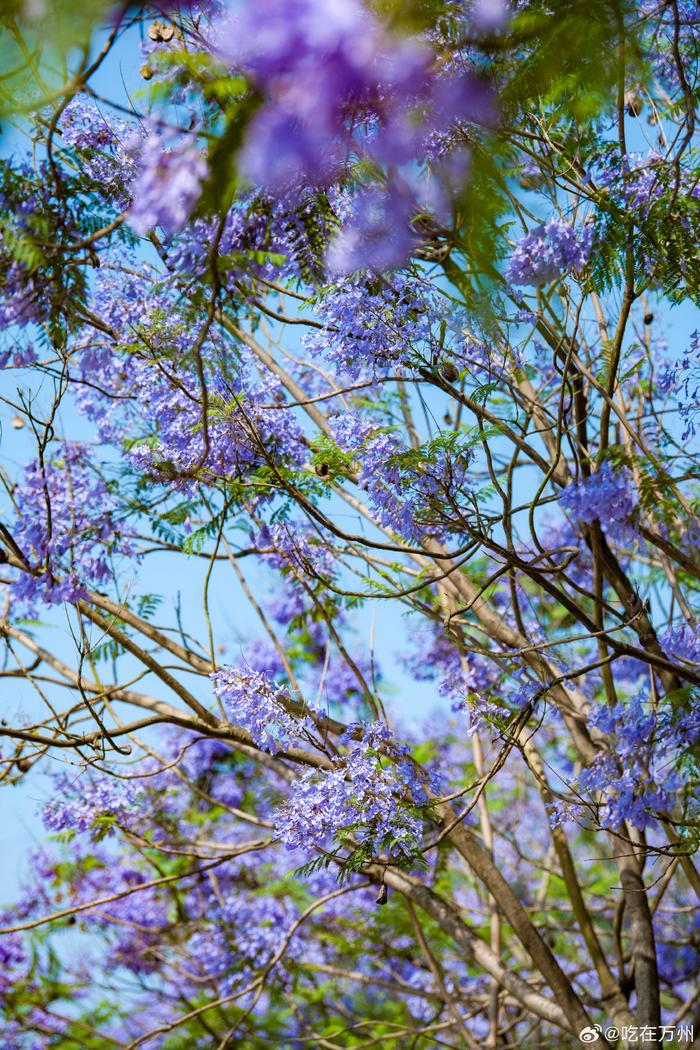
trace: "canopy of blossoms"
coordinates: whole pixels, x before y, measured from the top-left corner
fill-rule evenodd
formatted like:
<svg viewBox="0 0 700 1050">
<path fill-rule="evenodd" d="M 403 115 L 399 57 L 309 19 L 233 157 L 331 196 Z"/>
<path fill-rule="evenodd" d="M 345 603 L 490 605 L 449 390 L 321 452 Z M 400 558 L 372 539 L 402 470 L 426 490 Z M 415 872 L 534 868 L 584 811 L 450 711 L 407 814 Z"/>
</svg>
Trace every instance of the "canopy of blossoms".
<svg viewBox="0 0 700 1050">
<path fill-rule="evenodd" d="M 8 813 L 16 799 L 36 801 L 42 828 L 19 859 L 19 886 L 0 912 L 0 1043 L 9 1050 L 453 1048 L 689 1046 L 700 1029 L 700 451 L 696 431 L 700 402 L 700 170 L 697 123 L 700 6 L 689 0 L 381 0 L 214 0 L 142 3 L 12 0 L 0 10 L 0 636 L 0 784 Z"/>
</svg>

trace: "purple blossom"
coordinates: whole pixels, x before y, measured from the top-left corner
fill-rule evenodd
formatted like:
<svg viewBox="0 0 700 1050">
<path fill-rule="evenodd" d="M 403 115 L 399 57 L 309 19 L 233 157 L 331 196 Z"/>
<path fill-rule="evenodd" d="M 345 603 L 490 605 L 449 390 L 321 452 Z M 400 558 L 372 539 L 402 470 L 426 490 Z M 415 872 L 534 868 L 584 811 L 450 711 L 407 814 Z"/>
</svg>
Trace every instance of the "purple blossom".
<svg viewBox="0 0 700 1050">
<path fill-rule="evenodd" d="M 600 184 L 606 186 L 617 203 L 626 208 L 632 209 L 646 216 L 654 203 L 663 195 L 670 177 L 670 168 L 659 153 L 651 149 L 645 157 L 641 154 L 626 154 L 620 163 L 619 153 L 615 147 L 609 147 L 604 154 L 605 158 L 599 178 Z"/>
<path fill-rule="evenodd" d="M 17 325 L 23 326 L 33 322 L 44 322 L 49 315 L 50 308 L 43 291 L 42 283 L 38 275 L 30 273 L 25 265 L 14 260 L 5 271 L 0 292 L 0 324 L 7 326 Z M 18 362 L 15 354 L 15 364 L 22 364 L 26 362 Z"/>
<path fill-rule="evenodd" d="M 109 772 L 96 773 L 84 773 L 79 777 L 62 776 L 57 778 L 54 787 L 58 797 L 51 800 L 43 810 L 43 819 L 46 827 L 57 832 L 71 829 L 80 832 L 103 832 L 109 829 L 111 822 L 128 823 L 144 794 L 143 788 L 132 781 L 118 779 Z"/>
<path fill-rule="evenodd" d="M 361 191 L 355 200 L 353 216 L 341 229 L 331 242 L 326 257 L 326 265 L 331 274 L 351 273 L 360 270 L 385 271 L 399 266 L 409 254 L 417 239 L 410 226 L 410 219 L 415 206 L 410 196 L 400 193 L 395 187 L 385 192 L 375 187 Z"/>
<path fill-rule="evenodd" d="M 403 656 L 404 667 L 419 681 L 438 679 L 438 694 L 453 699 L 453 710 L 463 709 L 466 695 L 479 694 L 492 689 L 497 674 L 490 663 L 480 654 L 462 652 L 441 627 L 436 626 L 429 631 L 424 631 L 414 634 L 411 650 Z"/>
<path fill-rule="evenodd" d="M 93 100 L 80 93 L 73 98 L 62 114 L 59 126 L 63 145 L 80 150 L 82 171 L 99 187 L 100 194 L 111 197 L 119 208 L 125 208 L 131 203 L 126 189 L 135 177 L 136 169 L 133 155 L 142 136 L 141 130 L 133 124 L 119 118 L 113 113 L 103 112 Z"/>
<path fill-rule="evenodd" d="M 307 769 L 293 785 L 291 797 L 276 813 L 276 831 L 288 849 L 308 849 L 320 845 L 329 846 L 338 836 L 351 831 L 373 850 L 385 849 L 406 853 L 420 840 L 422 822 L 408 804 L 407 795 L 413 787 L 419 795 L 421 804 L 425 799 L 424 787 L 411 779 L 410 764 L 405 763 L 405 753 L 394 745 L 392 733 L 381 723 L 349 727 L 345 739 L 350 746 L 349 753 L 336 760 L 332 770 Z M 351 736 L 356 730 L 362 733 L 361 741 L 355 743 Z"/>
<path fill-rule="evenodd" d="M 268 372 L 258 375 L 250 361 L 242 361 L 230 377 L 226 368 L 226 346 L 214 332 L 201 348 L 209 394 L 208 442 L 202 428 L 203 394 L 200 378 L 188 354 L 194 337 L 185 311 L 175 303 L 170 288 L 149 294 L 150 272 L 146 268 L 120 287 L 109 272 L 99 273 L 97 301 L 118 334 L 122 352 L 115 352 L 112 341 L 103 346 L 90 345 L 78 361 L 79 373 L 85 384 L 77 397 L 81 411 L 96 422 L 100 436 L 108 440 L 121 439 L 127 429 L 131 438 L 127 459 L 142 472 L 187 492 L 197 488 L 192 476 L 200 468 L 220 477 L 247 475 L 263 463 L 272 450 L 296 466 L 307 456 L 298 417 L 280 408 L 284 398 L 279 380 Z M 153 368 L 152 353 L 175 353 L 177 359 L 171 371 L 165 372 Z M 95 391 L 98 382 L 113 395 L 105 412 L 105 398 Z"/>
<path fill-rule="evenodd" d="M 694 663 L 700 664 L 700 624 L 696 623 L 692 625 L 683 623 L 668 627 L 659 637 L 659 641 L 664 651 L 674 657 Z"/>
<path fill-rule="evenodd" d="M 317 0 L 274 0 L 266 5 L 264 19 L 253 2 L 244 3 L 216 42 L 216 49 L 238 68 L 243 68 L 267 100 L 253 119 L 240 157 L 243 172 L 256 182 L 279 189 L 298 182 L 325 183 L 346 159 L 351 136 L 353 110 L 378 98 L 380 79 L 389 83 L 394 91 L 414 90 L 427 70 L 431 52 L 425 46 L 413 41 L 390 41 L 369 11 L 356 0 L 335 0 L 330 6 Z"/>
<path fill-rule="evenodd" d="M 507 0 L 474 0 L 469 11 L 470 21 L 482 32 L 491 33 L 501 30 L 507 25 L 511 14 L 510 5 Z"/>
<path fill-rule="evenodd" d="M 267 603 L 267 610 L 272 619 L 278 623 L 286 626 L 301 616 L 307 611 L 309 603 L 308 598 L 300 588 L 291 587 L 286 580 L 287 585 L 279 590 Z"/>
<path fill-rule="evenodd" d="M 258 532 L 252 534 L 251 538 L 254 543 L 265 551 L 265 562 L 277 570 L 287 570 L 291 567 L 298 573 L 305 576 L 319 577 L 332 576 L 334 572 L 333 558 L 317 533 L 306 524 L 279 521 L 269 525 L 263 525 Z"/>
<path fill-rule="evenodd" d="M 615 469 L 606 460 L 596 473 L 576 484 L 569 485 L 559 496 L 559 503 L 572 518 L 585 524 L 590 524 L 598 519 L 605 531 L 613 537 L 625 535 L 630 532 L 632 519 L 639 501 L 638 495 L 632 474 L 627 468 Z"/>
<path fill-rule="evenodd" d="M 263 673 L 272 677 L 283 677 L 286 672 L 280 655 L 273 643 L 267 638 L 252 639 L 243 647 L 243 655 L 245 666 L 253 671 Z"/>
<path fill-rule="evenodd" d="M 320 665 L 317 677 L 317 688 L 322 688 L 322 694 L 327 704 L 337 704 L 341 717 L 347 717 L 348 710 L 352 711 L 355 703 L 366 699 L 366 691 L 356 671 L 341 654 L 333 652 L 327 664 Z M 365 682 L 378 684 L 382 678 L 380 669 L 365 653 L 359 652 L 353 658 L 355 666 L 363 676 Z"/>
<path fill-rule="evenodd" d="M 683 941 L 679 943 L 679 931 L 676 923 L 664 917 L 656 924 L 661 928 L 656 931 L 655 940 L 658 962 L 658 967 L 661 978 L 670 986 L 678 987 L 681 982 L 687 982 L 697 977 L 700 967 L 700 932 L 697 915 L 693 915 L 691 928 Z"/>
<path fill-rule="evenodd" d="M 82 149 L 108 149 L 117 145 L 119 131 L 128 126 L 123 122 L 118 122 L 111 113 L 109 118 L 99 110 L 96 104 L 82 95 L 76 95 L 62 113 L 60 122 L 61 136 L 64 145 L 76 146 Z"/>
<path fill-rule="evenodd" d="M 477 732 L 493 731 L 494 727 L 502 727 L 511 716 L 510 710 L 499 702 L 491 700 L 483 695 L 470 691 L 468 696 L 452 704 L 453 710 L 464 712 L 467 716 L 469 723 L 468 735 L 470 736 Z"/>
<path fill-rule="evenodd" d="M 552 219 L 546 224 L 539 225 L 518 241 L 508 263 L 507 277 L 513 284 L 537 286 L 556 279 L 566 271 L 583 267 L 587 261 L 593 244 L 593 227 L 585 226 L 577 233 L 571 225 L 556 219 Z"/>
<path fill-rule="evenodd" d="M 209 911 L 204 929 L 195 928 L 186 945 L 187 969 L 199 980 L 219 980 L 223 994 L 230 994 L 236 988 L 246 984 L 253 974 L 268 964 L 282 946 L 284 938 L 296 919 L 296 911 L 290 902 L 269 897 L 246 895 L 235 891 Z M 285 954 L 285 963 L 298 958 L 301 953 L 299 941 L 294 940 Z"/>
<path fill-rule="evenodd" d="M 321 354 L 341 372 L 353 379 L 384 374 L 392 368 L 421 363 L 440 351 L 440 332 L 444 343 L 448 320 L 444 300 L 425 282 L 408 273 L 394 273 L 389 281 L 372 282 L 366 275 L 358 274 L 328 285 L 318 309 L 319 316 L 325 326 L 324 330 L 304 337 L 304 345 L 311 352 Z M 458 330 L 460 325 L 455 321 L 453 327 Z"/>
<path fill-rule="evenodd" d="M 380 523 L 411 541 L 418 541 L 428 535 L 443 537 L 447 528 L 452 524 L 449 501 L 453 502 L 470 491 L 469 469 L 473 456 L 473 450 L 460 444 L 459 439 L 437 440 L 417 450 L 411 450 L 401 443 L 393 432 L 366 419 L 348 414 L 331 420 L 339 448 L 357 457 L 357 481 L 367 490 L 371 507 Z"/>
<path fill-rule="evenodd" d="M 131 190 L 133 202 L 129 212 L 129 223 L 137 233 L 144 235 L 158 225 L 169 234 L 176 233 L 185 224 L 199 197 L 201 184 L 207 173 L 206 161 L 196 146 L 193 138 L 185 136 L 174 146 L 166 146 L 163 136 L 153 129 L 140 147 L 139 158 L 139 169 Z"/>
<path fill-rule="evenodd" d="M 27 955 L 22 937 L 18 934 L 6 934 L 0 937 L 0 995 L 4 994 L 9 988 L 16 977 L 15 971 L 28 962 Z M 12 918 L 8 913 L 2 912 L 0 916 L 4 923 Z"/>
<path fill-rule="evenodd" d="M 461 161 L 433 164 L 431 180 L 416 179 L 435 138 L 449 139 L 450 129 L 463 122 L 494 123 L 496 116 L 493 94 L 486 82 L 470 72 L 431 74 L 433 53 L 425 38 L 392 35 L 359 0 L 335 0 L 330 6 L 318 0 L 275 0 L 265 6 L 264 18 L 252 0 L 248 0 L 219 30 L 212 48 L 235 67 L 244 71 L 264 100 L 250 121 L 238 159 L 241 172 L 256 185 L 279 192 L 298 192 L 302 186 L 327 187 L 346 172 L 354 158 L 367 158 L 386 172 L 387 189 L 369 188 L 359 193 L 353 216 L 337 236 L 326 258 L 331 272 L 348 273 L 360 268 L 380 271 L 402 265 L 416 240 L 408 224 L 413 212 L 433 207 L 445 218 L 457 184 L 462 182 L 467 167 Z"/>
<path fill-rule="evenodd" d="M 52 456 L 28 465 L 15 491 L 17 518 L 12 530 L 18 546 L 35 572 L 22 572 L 11 585 L 10 592 L 18 606 L 33 610 L 37 602 L 52 604 L 77 600 L 85 595 L 86 586 L 103 584 L 113 575 L 109 555 L 134 553 L 131 544 L 120 533 L 116 514 L 118 502 L 100 475 L 90 467 L 90 457 L 86 446 L 73 442 L 65 442 Z"/>
<path fill-rule="evenodd" d="M 685 441 L 696 434 L 696 418 L 700 408 L 700 332 L 696 330 L 690 335 L 690 345 L 680 358 L 672 364 L 668 364 L 659 379 L 660 389 L 665 393 L 674 395 L 681 418 L 686 426 L 681 438 Z"/>
<path fill-rule="evenodd" d="M 579 784 L 585 791 L 597 794 L 600 820 L 603 826 L 618 828 L 627 820 L 642 830 L 651 823 L 655 812 L 672 812 L 682 824 L 685 811 L 685 795 L 690 792 L 691 799 L 696 786 L 695 765 L 683 762 L 684 754 L 700 740 L 700 714 L 694 710 L 655 709 L 644 693 L 639 693 L 627 703 L 620 702 L 612 707 L 599 706 L 591 718 L 591 724 L 607 737 L 609 749 L 601 753 L 580 775 Z"/>
<path fill-rule="evenodd" d="M 265 750 L 275 754 L 300 736 L 306 723 L 306 719 L 293 717 L 289 712 L 291 701 L 288 689 L 273 682 L 267 673 L 254 671 L 240 671 L 227 666 L 212 674 L 216 694 L 225 704 L 236 724 L 248 730 L 256 743 Z"/>
</svg>

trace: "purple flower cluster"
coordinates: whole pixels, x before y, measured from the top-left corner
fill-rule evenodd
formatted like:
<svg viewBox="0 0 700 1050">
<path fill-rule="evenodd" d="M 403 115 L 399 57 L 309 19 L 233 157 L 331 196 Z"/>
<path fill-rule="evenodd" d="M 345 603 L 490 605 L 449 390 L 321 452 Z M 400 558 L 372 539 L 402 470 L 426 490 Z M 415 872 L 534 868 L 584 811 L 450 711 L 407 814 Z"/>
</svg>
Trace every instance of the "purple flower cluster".
<svg viewBox="0 0 700 1050">
<path fill-rule="evenodd" d="M 151 830 L 146 820 L 159 803 L 152 794 L 147 808 L 142 799 L 136 799 L 133 809 L 125 806 L 115 812 L 109 810 L 96 816 L 94 827 L 76 827 L 77 832 L 89 831 L 89 836 L 76 838 L 70 844 L 71 871 L 71 902 L 77 905 L 88 905 L 106 895 L 116 897 L 94 909 L 87 907 L 81 916 L 93 933 L 101 926 L 114 930 L 102 963 L 108 970 L 126 966 L 132 973 L 142 975 L 152 973 L 158 969 L 153 949 L 162 943 L 163 934 L 170 924 L 168 899 L 156 887 L 144 885 L 150 881 L 151 875 L 140 868 L 137 857 L 117 853 L 113 842 L 108 847 L 99 841 L 108 833 L 116 830 L 116 824 L 134 831 Z M 56 858 L 56 869 L 62 863 Z"/>
<path fill-rule="evenodd" d="M 700 665 L 700 623 L 695 622 L 692 626 L 684 623 L 670 626 L 658 637 L 664 652 L 674 657 Z"/>
<path fill-rule="evenodd" d="M 73 98 L 62 114 L 59 125 L 62 145 L 80 151 L 82 171 L 100 190 L 101 196 L 111 196 L 120 208 L 127 208 L 129 201 L 127 188 L 135 176 L 134 148 L 141 138 L 141 132 L 136 126 L 115 116 L 101 111 L 96 103 L 82 94 Z"/>
<path fill-rule="evenodd" d="M 189 354 L 194 338 L 190 317 L 168 288 L 152 289 L 152 274 L 146 266 L 120 283 L 106 268 L 97 277 L 96 300 L 119 341 L 116 349 L 113 339 L 97 342 L 92 338 L 76 363 L 85 385 L 79 388 L 78 405 L 81 411 L 96 423 L 100 438 L 114 442 L 129 434 L 128 461 L 140 471 L 185 491 L 196 488 L 197 468 L 220 477 L 252 474 L 273 451 L 292 466 L 299 466 L 307 456 L 298 416 L 281 408 L 285 396 L 277 377 L 266 371 L 260 376 L 250 358 L 232 364 L 220 335 L 213 332 L 201 347 L 208 408 L 206 433 L 203 424 L 205 389 Z M 159 354 L 175 360 L 171 368 L 155 368 L 153 358 Z M 101 391 L 109 391 L 111 398 L 107 401 Z"/>
<path fill-rule="evenodd" d="M 671 813 L 682 823 L 684 815 L 683 800 L 697 791 L 697 775 L 694 763 L 683 762 L 684 755 L 700 740 L 700 712 L 692 709 L 687 711 L 657 710 L 645 695 L 640 692 L 627 703 L 620 702 L 611 707 L 599 706 L 591 718 L 591 724 L 607 736 L 609 749 L 603 752 L 579 775 L 579 786 L 596 798 L 601 825 L 617 829 L 627 820 L 642 830 L 652 823 L 654 813 L 664 812 Z"/>
<path fill-rule="evenodd" d="M 610 146 L 605 151 L 598 182 L 607 188 L 615 201 L 622 207 L 634 210 L 644 216 L 648 214 L 655 201 L 661 197 L 667 188 L 671 172 L 670 167 L 656 150 L 650 150 L 645 157 L 640 153 L 625 154 L 620 164 L 620 154 L 616 147 Z"/>
<path fill-rule="evenodd" d="M 47 319 L 49 312 L 49 306 L 43 293 L 40 280 L 29 272 L 26 266 L 19 262 L 14 261 L 9 264 L 2 278 L 2 287 L 0 291 L 0 323 L 4 328 L 15 325 L 23 326 L 33 322 L 41 322 Z"/>
<path fill-rule="evenodd" d="M 663 980 L 669 985 L 677 988 L 681 983 L 696 980 L 700 969 L 700 924 L 692 903 L 683 895 L 679 901 L 677 907 L 686 909 L 693 915 L 690 927 L 683 937 L 679 937 L 679 930 L 673 915 L 661 915 L 655 935 L 659 972 Z"/>
<path fill-rule="evenodd" d="M 253 974 L 268 964 L 278 951 L 296 916 L 295 908 L 288 901 L 262 896 L 254 897 L 235 892 L 209 911 L 205 929 L 196 929 L 186 944 L 187 968 L 198 981 L 219 980 L 222 994 L 230 994 L 235 989 L 248 982 Z M 285 958 L 292 961 L 300 952 L 298 941 L 294 941 Z"/>
<path fill-rule="evenodd" d="M 412 773 L 405 752 L 394 743 L 392 732 L 380 722 L 367 725 L 350 726 L 345 738 L 350 750 L 337 760 L 331 771 L 307 769 L 293 785 L 291 798 L 276 812 L 275 828 L 287 849 L 308 849 L 322 845 L 327 847 L 340 836 L 352 834 L 375 852 L 388 848 L 391 852 L 406 853 L 420 840 L 422 824 L 414 805 L 410 803 L 411 792 L 418 795 L 415 801 L 420 805 L 426 802 L 425 789 Z M 363 735 L 357 743 L 352 736 L 359 732 Z"/>
<path fill-rule="evenodd" d="M 691 334 L 689 347 L 677 361 L 667 367 L 659 378 L 660 390 L 674 395 L 680 415 L 685 427 L 682 437 L 684 441 L 696 435 L 696 418 L 700 408 L 700 332 L 696 330 Z"/>
<path fill-rule="evenodd" d="M 38 265 L 41 255 L 33 246 L 34 237 L 52 220 L 52 208 L 55 202 L 50 193 L 40 197 L 33 188 L 33 172 L 28 163 L 18 164 L 11 177 L 7 164 L 0 163 L 0 208 L 3 213 L 3 227 L 0 236 L 0 323 L 3 327 L 24 326 L 32 322 L 41 323 L 47 320 L 51 313 L 52 287 L 39 276 Z M 17 359 L 17 349 L 15 345 L 15 364 L 26 363 Z M 42 178 L 48 175 L 42 165 L 40 172 Z"/>
<path fill-rule="evenodd" d="M 470 16 L 474 25 L 483 32 L 492 33 L 501 30 L 507 25 L 511 15 L 509 0 L 474 0 L 470 8 Z"/>
<path fill-rule="evenodd" d="M 28 465 L 15 491 L 17 518 L 12 530 L 18 546 L 34 571 L 21 573 L 9 588 L 13 601 L 27 609 L 33 609 L 36 602 L 53 603 L 76 600 L 84 596 L 86 586 L 102 584 L 112 577 L 111 555 L 132 553 L 131 545 L 119 532 L 116 515 L 118 502 L 102 477 L 91 468 L 89 451 L 84 445 L 65 441 L 51 458 Z"/>
<path fill-rule="evenodd" d="M 249 670 L 240 671 L 231 667 L 225 667 L 214 673 L 212 677 L 216 694 L 223 701 L 235 723 L 249 731 L 257 745 L 273 754 L 298 738 L 302 732 L 306 721 L 289 714 L 291 700 L 288 689 L 284 686 L 276 685 L 267 673 Z"/>
<path fill-rule="evenodd" d="M 127 824 L 143 796 L 143 788 L 132 781 L 117 778 L 109 772 L 102 772 L 70 777 L 66 775 L 57 778 L 54 788 L 58 796 L 51 800 L 43 810 L 43 820 L 46 827 L 52 831 L 59 832 L 70 829 L 80 832 L 106 832 L 112 822 Z"/>
<path fill-rule="evenodd" d="M 395 273 L 390 281 L 372 285 L 365 277 L 353 276 L 327 286 L 317 311 L 325 326 L 324 330 L 303 337 L 304 346 L 313 353 L 320 353 L 337 368 L 340 373 L 354 380 L 386 373 L 390 368 L 430 359 L 439 349 L 439 333 L 449 319 L 446 302 L 423 281 L 409 274 Z"/>
<path fill-rule="evenodd" d="M 307 279 L 309 274 L 319 272 L 318 237 L 325 241 L 337 224 L 333 214 L 339 209 L 343 213 L 346 207 L 335 204 L 345 199 L 341 192 L 330 193 L 332 212 L 321 216 L 310 191 L 308 196 L 291 193 L 272 196 L 259 190 L 237 197 L 225 218 L 219 241 L 219 255 L 236 258 L 236 267 L 222 266 L 221 276 L 240 295 L 240 280 L 244 272 L 278 281 L 282 279 Z M 169 257 L 174 272 L 189 280 L 208 271 L 211 244 L 217 231 L 216 219 L 197 217 L 187 224 L 170 248 Z"/>
<path fill-rule="evenodd" d="M 513 284 L 537 286 L 555 280 L 567 271 L 581 269 L 588 260 L 593 244 L 593 227 L 585 226 L 578 232 L 569 224 L 557 219 L 551 219 L 548 223 L 539 225 L 518 241 L 508 263 L 507 276 Z"/>
<path fill-rule="evenodd" d="M 264 551 L 265 563 L 278 570 L 287 570 L 291 567 L 304 577 L 316 577 L 333 576 L 335 571 L 333 557 L 315 530 L 305 523 L 277 521 L 270 525 L 264 525 L 256 532 L 252 533 L 251 540 Z"/>
<path fill-rule="evenodd" d="M 196 488 L 196 482 L 188 475 L 199 466 L 221 477 L 248 474 L 264 461 L 265 440 L 268 449 L 275 448 L 279 455 L 297 466 L 304 454 L 298 422 L 291 413 L 261 409 L 257 406 L 273 401 L 279 387 L 273 376 L 264 375 L 256 386 L 246 386 L 249 377 L 243 374 L 233 383 L 218 383 L 213 377 L 207 442 L 203 430 L 203 392 L 197 376 L 191 371 L 176 373 L 176 382 L 168 382 L 147 366 L 134 371 L 131 389 L 139 391 L 142 426 L 146 419 L 144 409 L 148 407 L 151 427 L 156 431 L 133 446 L 128 455 L 131 463 L 145 473 L 187 491 Z M 185 344 L 188 337 L 187 329 L 173 318 L 159 325 L 158 341 L 167 340 L 167 329 L 174 329 L 177 341 Z"/>
<path fill-rule="evenodd" d="M 467 716 L 469 723 L 468 735 L 470 736 L 477 732 L 493 731 L 495 727 L 500 727 L 506 723 L 511 715 L 510 710 L 498 701 L 494 701 L 481 694 L 470 691 L 469 695 L 453 704 L 453 710 L 463 712 Z"/>
<path fill-rule="evenodd" d="M 16 978 L 16 970 L 28 963 L 27 955 L 22 937 L 18 934 L 7 934 L 0 937 L 0 995 L 4 994 Z M 1 912 L 0 917 L 4 924 L 12 918 L 7 912 Z"/>
<path fill-rule="evenodd" d="M 677 167 L 672 158 L 652 148 L 646 153 L 627 153 L 621 156 L 616 144 L 606 142 L 599 150 L 591 169 L 599 185 L 605 189 L 616 208 L 627 213 L 639 225 L 650 229 L 667 214 L 669 201 L 673 201 L 674 221 L 677 225 L 677 236 L 667 242 L 669 246 L 673 244 L 673 271 L 687 277 L 694 264 L 694 248 L 700 229 L 698 218 L 698 202 L 700 195 L 696 171 Z M 657 245 L 642 237 L 640 241 L 640 253 L 644 270 L 649 277 L 660 276 L 665 270 L 665 263 L 656 249 Z M 665 234 L 656 233 L 653 237 L 661 235 L 665 243 Z"/>
<path fill-rule="evenodd" d="M 184 136 L 173 145 L 168 144 L 164 136 L 156 130 L 152 130 L 139 149 L 139 168 L 131 188 L 132 204 L 129 213 L 129 223 L 137 233 L 144 235 L 156 227 L 160 227 L 168 234 L 174 234 L 183 227 L 190 215 L 199 197 L 201 185 L 207 173 L 207 163 L 191 137 Z"/>
<path fill-rule="evenodd" d="M 693 68 L 696 57 L 698 9 L 696 0 L 680 0 L 669 10 L 666 6 L 659 7 L 654 0 L 640 0 L 639 4 L 642 24 L 646 26 L 646 36 L 642 45 L 647 47 L 655 73 L 670 95 L 681 96 L 683 88 L 676 52 L 680 55 L 681 68 Z"/>
<path fill-rule="evenodd" d="M 632 530 L 631 522 L 639 500 L 632 474 L 627 468 L 615 469 L 606 460 L 596 473 L 576 484 L 569 485 L 559 496 L 559 503 L 574 520 L 587 524 L 598 520 L 605 531 L 614 538 L 628 535 Z"/>
<path fill-rule="evenodd" d="M 331 242 L 326 257 L 326 264 L 330 274 L 345 274 L 368 269 L 380 272 L 400 267 L 418 240 L 409 223 L 414 200 L 394 187 L 384 190 L 377 187 L 370 187 L 355 195 L 352 215 Z"/>
<path fill-rule="evenodd" d="M 298 182 L 327 184 L 346 159 L 355 110 L 378 101 L 380 79 L 391 85 L 392 99 L 414 93 L 425 79 L 431 51 L 415 41 L 390 41 L 374 18 L 357 0 L 339 0 L 328 7 L 314 0 L 274 0 L 266 5 L 264 16 L 253 2 L 246 2 L 217 41 L 217 50 L 233 65 L 244 70 L 266 100 L 252 122 L 241 156 L 242 171 L 256 183 L 280 189 Z"/>
<path fill-rule="evenodd" d="M 108 119 L 98 108 L 96 104 L 82 95 L 77 95 L 63 111 L 60 121 L 61 140 L 66 146 L 75 146 L 81 149 L 108 149 L 115 146 L 119 139 L 120 124 L 126 126 L 112 115 Z"/>
<path fill-rule="evenodd" d="M 412 650 L 403 657 L 403 664 L 418 681 L 438 679 L 438 694 L 454 701 L 453 710 L 464 709 L 464 699 L 468 695 L 485 693 L 493 687 L 496 673 L 485 658 L 475 653 L 461 654 L 459 649 L 440 626 L 435 626 L 428 632 L 424 631 L 414 636 Z"/>
<path fill-rule="evenodd" d="M 358 483 L 368 492 L 370 506 L 378 521 L 409 541 L 417 542 L 428 536 L 444 538 L 451 521 L 448 500 L 454 501 L 471 489 L 469 469 L 473 455 L 472 450 L 455 442 L 444 444 L 430 443 L 419 450 L 407 449 L 393 432 L 365 418 L 349 414 L 332 419 L 334 435 L 341 449 L 356 458 Z"/>
</svg>

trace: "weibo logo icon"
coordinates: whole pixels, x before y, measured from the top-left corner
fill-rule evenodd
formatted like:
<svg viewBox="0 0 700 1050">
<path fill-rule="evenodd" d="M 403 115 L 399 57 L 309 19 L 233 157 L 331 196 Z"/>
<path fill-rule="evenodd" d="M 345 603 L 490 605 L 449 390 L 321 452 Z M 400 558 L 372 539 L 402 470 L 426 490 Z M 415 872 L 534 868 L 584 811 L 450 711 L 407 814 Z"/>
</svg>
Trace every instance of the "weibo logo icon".
<svg viewBox="0 0 700 1050">
<path fill-rule="evenodd" d="M 601 1038 L 601 1026 L 597 1024 L 592 1026 L 587 1026 L 581 1029 L 578 1034 L 579 1040 L 583 1043 L 595 1043 Z"/>
</svg>

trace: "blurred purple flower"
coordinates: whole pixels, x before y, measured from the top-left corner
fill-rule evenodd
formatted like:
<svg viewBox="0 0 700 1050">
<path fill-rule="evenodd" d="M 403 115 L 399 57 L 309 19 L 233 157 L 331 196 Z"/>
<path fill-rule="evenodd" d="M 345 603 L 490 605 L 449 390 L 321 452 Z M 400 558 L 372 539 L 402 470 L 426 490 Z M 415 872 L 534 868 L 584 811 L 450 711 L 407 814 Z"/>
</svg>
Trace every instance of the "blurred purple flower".
<svg viewBox="0 0 700 1050">
<path fill-rule="evenodd" d="M 511 13 L 507 0 L 474 0 L 469 13 L 471 23 L 479 30 L 485 33 L 492 33 L 502 29 L 508 24 Z"/>
<path fill-rule="evenodd" d="M 272 0 L 262 12 L 250 0 L 221 27 L 213 48 L 224 60 L 245 73 L 264 100 L 249 124 L 239 158 L 239 170 L 255 183 L 277 191 L 296 191 L 301 185 L 326 186 L 358 156 L 370 159 L 384 168 L 390 185 L 385 193 L 377 188 L 363 191 L 356 204 L 356 215 L 330 252 L 330 266 L 338 272 L 352 272 L 370 250 L 366 268 L 380 270 L 401 265 L 415 242 L 408 229 L 409 212 L 433 205 L 418 192 L 414 201 L 408 189 L 429 154 L 430 137 L 443 135 L 462 121 L 494 124 L 497 114 L 492 88 L 473 73 L 432 72 L 433 51 L 422 38 L 392 35 L 359 0 L 334 0 L 329 5 L 318 0 Z M 447 179 L 442 194 L 431 191 L 443 215 L 448 209 L 456 174 L 460 183 L 466 170 L 462 163 L 458 175 L 453 166 L 435 167 L 432 181 Z M 400 168 L 401 183 L 396 182 L 394 168 Z"/>
<path fill-rule="evenodd" d="M 199 198 L 201 184 L 207 173 L 207 164 L 191 137 L 183 137 L 175 146 L 166 148 L 164 138 L 155 130 L 148 135 L 140 150 L 138 172 L 132 187 L 133 202 L 129 214 L 129 223 L 137 233 L 144 235 L 158 225 L 171 235 L 183 227 Z"/>
<path fill-rule="evenodd" d="M 361 270 L 371 270 L 379 272 L 401 265 L 411 250 L 417 239 L 410 225 L 412 202 L 410 195 L 403 194 L 394 188 L 384 191 L 374 186 L 363 191 L 356 197 L 354 214 L 331 242 L 326 258 L 327 269 L 334 274 L 345 274 Z"/>
</svg>

